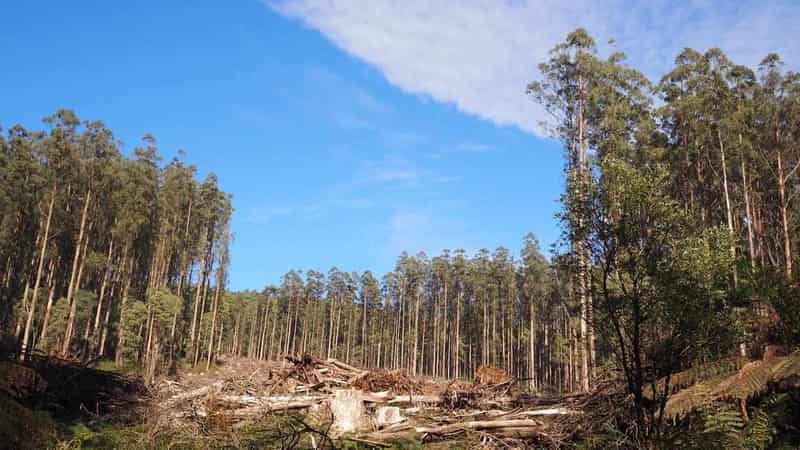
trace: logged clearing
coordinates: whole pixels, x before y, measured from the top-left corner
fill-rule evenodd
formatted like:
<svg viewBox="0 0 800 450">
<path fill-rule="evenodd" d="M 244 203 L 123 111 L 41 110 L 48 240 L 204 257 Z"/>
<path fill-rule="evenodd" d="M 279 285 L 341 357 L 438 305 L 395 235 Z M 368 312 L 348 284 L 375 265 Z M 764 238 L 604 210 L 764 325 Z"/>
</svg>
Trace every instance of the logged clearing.
<svg viewBox="0 0 800 450">
<path fill-rule="evenodd" d="M 22 411 L 47 409 L 59 423 L 102 422 L 122 431 L 124 436 L 80 448 L 340 448 L 344 444 L 361 448 L 401 448 L 408 445 L 502 448 L 525 448 L 532 444 L 554 448 L 591 431 L 604 420 L 596 412 L 614 410 L 613 404 L 621 393 L 609 385 L 590 394 L 548 397 L 530 394 L 519 388 L 524 383 L 508 377 L 501 383 L 409 377 L 404 371 L 364 370 L 331 358 L 322 360 L 310 355 L 297 355 L 270 362 L 234 357 L 222 359 L 208 371 L 186 369 L 159 380 L 149 388 L 136 376 L 90 368 L 75 362 L 40 355 L 22 363 L 4 361 L 0 367 L 6 410 L 12 405 Z M 34 445 L 14 430 L 3 430 L 4 437 L 17 448 L 36 448 L 48 440 L 45 436 Z M 49 433 L 58 434 L 55 425 Z"/>
<path fill-rule="evenodd" d="M 183 372 L 175 379 L 163 379 L 154 389 L 150 417 L 155 431 L 163 434 L 177 429 L 199 434 L 211 428 L 220 432 L 243 430 L 266 422 L 290 420 L 299 426 L 286 428 L 284 436 L 275 437 L 284 440 L 300 439 L 305 445 L 320 446 L 335 442 L 354 441 L 369 447 L 387 447 L 407 441 L 428 443 L 458 439 L 490 446 L 496 444 L 511 445 L 534 441 L 542 445 L 555 447 L 592 427 L 596 411 L 612 411 L 613 398 L 620 393 L 613 389 L 600 389 L 590 394 L 552 397 L 533 395 L 520 389 L 515 379 L 508 377 L 501 383 L 439 380 L 423 377 L 409 377 L 404 371 L 364 370 L 331 358 L 323 360 L 307 355 L 286 357 L 280 363 L 237 358 L 224 359 L 212 371 L 201 373 Z"/>
</svg>

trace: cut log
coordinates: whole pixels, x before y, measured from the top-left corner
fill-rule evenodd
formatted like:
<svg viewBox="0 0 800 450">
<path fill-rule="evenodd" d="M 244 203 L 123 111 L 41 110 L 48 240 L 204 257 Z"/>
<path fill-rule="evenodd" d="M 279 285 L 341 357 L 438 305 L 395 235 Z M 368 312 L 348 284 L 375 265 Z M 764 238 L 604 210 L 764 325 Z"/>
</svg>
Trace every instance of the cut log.
<svg viewBox="0 0 800 450">
<path fill-rule="evenodd" d="M 310 407 L 316 403 L 313 401 L 292 401 L 290 402 L 267 404 L 252 406 L 224 412 L 225 417 L 236 420 L 250 419 L 264 416 L 270 413 L 294 409 L 301 409 Z"/>
<path fill-rule="evenodd" d="M 355 390 L 341 390 L 336 392 L 335 396 L 330 402 L 330 409 L 334 417 L 334 421 L 331 428 L 333 436 L 340 436 L 345 433 L 352 433 L 365 431 L 370 428 L 369 420 L 365 413 L 365 409 L 362 392 Z"/>
<path fill-rule="evenodd" d="M 442 397 L 438 395 L 403 395 L 401 396 L 396 396 L 392 398 L 388 399 L 387 403 L 391 404 L 414 403 L 442 403 Z"/>
<path fill-rule="evenodd" d="M 524 411 L 518 413 L 515 415 L 526 416 L 535 416 L 558 415 L 564 415 L 583 414 L 579 411 L 573 410 L 561 407 L 556 408 L 552 408 Z"/>
<path fill-rule="evenodd" d="M 436 427 L 416 427 L 415 430 L 417 433 L 440 434 L 447 434 L 460 432 L 470 430 L 488 430 L 506 428 L 538 428 L 543 426 L 542 422 L 529 419 L 518 419 L 516 420 L 475 421 L 458 423 Z"/>
<path fill-rule="evenodd" d="M 382 406 L 377 408 L 374 416 L 375 424 L 379 429 L 405 421 L 406 419 L 400 412 L 400 408 L 392 406 Z"/>
<path fill-rule="evenodd" d="M 161 403 L 161 407 L 164 409 L 168 409 L 174 407 L 179 404 L 211 393 L 220 391 L 224 385 L 224 381 L 217 381 L 219 382 L 180 394 L 174 396 Z"/>
</svg>

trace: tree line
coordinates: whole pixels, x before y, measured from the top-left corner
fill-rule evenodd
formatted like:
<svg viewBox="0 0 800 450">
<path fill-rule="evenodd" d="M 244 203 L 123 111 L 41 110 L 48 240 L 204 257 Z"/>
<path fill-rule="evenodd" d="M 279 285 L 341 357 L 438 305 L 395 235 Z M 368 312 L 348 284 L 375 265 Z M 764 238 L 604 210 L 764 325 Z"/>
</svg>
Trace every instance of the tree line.
<svg viewBox="0 0 800 450">
<path fill-rule="evenodd" d="M 226 278 L 229 259 L 231 196 L 219 189 L 217 177 L 211 173 L 200 182 L 196 168 L 176 157 L 165 164 L 158 152 L 156 139 L 148 133 L 128 157 L 121 152 L 122 144 L 103 122 L 80 120 L 72 110 L 61 109 L 44 119 L 45 130 L 29 130 L 16 124 L 0 140 L 0 311 L 0 322 L 22 360 L 35 351 L 87 360 L 110 357 L 119 366 L 132 363 L 146 370 L 148 380 L 179 357 L 190 355 L 196 360 L 214 354 L 213 336 L 200 336 L 200 324 L 210 315 L 213 322 Z"/>
<path fill-rule="evenodd" d="M 325 274 L 314 270 L 290 271 L 283 276 L 280 285 L 267 287 L 264 291 L 231 292 L 224 295 L 217 334 L 222 348 L 235 355 L 261 359 L 274 359 L 286 354 L 309 353 L 325 358 L 332 357 L 368 368 L 405 369 L 411 374 L 449 378 L 470 377 L 478 366 L 491 365 L 505 368 L 520 379 L 527 379 L 534 387 L 561 391 L 577 388 L 574 360 L 577 356 L 577 336 L 566 333 L 577 312 L 564 301 L 565 291 L 555 282 L 561 269 L 550 265 L 541 253 L 536 238 L 529 233 L 519 258 L 502 246 L 493 252 L 483 249 L 470 257 L 464 250 L 446 251 L 432 258 L 421 252 L 413 257 L 403 252 L 397 260 L 395 269 L 378 278 L 371 271 L 347 272 L 334 267 Z"/>
</svg>

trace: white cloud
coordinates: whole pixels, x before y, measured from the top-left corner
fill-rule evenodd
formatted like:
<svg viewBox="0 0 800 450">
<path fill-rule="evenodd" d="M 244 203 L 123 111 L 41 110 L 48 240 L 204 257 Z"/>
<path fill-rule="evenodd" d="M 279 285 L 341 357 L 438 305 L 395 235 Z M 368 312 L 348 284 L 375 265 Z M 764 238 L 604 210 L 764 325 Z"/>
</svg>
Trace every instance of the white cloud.
<svg viewBox="0 0 800 450">
<path fill-rule="evenodd" d="M 501 125 L 509 125 L 541 134 L 537 124 L 547 116 L 524 93 L 526 84 L 538 75 L 536 65 L 546 59 L 548 50 L 575 27 L 586 27 L 601 44 L 610 38 L 617 40 L 616 48 L 629 54 L 630 63 L 652 77 L 661 76 L 682 48 L 693 47 L 703 50 L 712 46 L 719 46 L 737 62 L 754 65 L 768 52 L 776 51 L 794 65 L 800 55 L 800 48 L 794 38 L 800 22 L 800 7 L 793 1 L 772 1 L 714 2 L 699 0 L 676 2 L 668 0 L 639 1 L 625 0 L 460 0 L 362 0 L 276 0 L 265 2 L 285 16 L 299 19 L 308 26 L 318 30 L 336 45 L 381 70 L 389 82 L 408 92 L 428 96 L 438 101 L 454 104 L 461 110 Z"/>
</svg>

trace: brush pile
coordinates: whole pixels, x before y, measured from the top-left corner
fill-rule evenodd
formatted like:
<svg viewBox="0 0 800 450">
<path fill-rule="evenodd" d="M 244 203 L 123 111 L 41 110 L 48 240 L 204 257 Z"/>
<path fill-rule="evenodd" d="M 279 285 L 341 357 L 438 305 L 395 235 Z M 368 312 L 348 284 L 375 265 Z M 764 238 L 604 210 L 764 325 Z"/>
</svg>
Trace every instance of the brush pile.
<svg viewBox="0 0 800 450">
<path fill-rule="evenodd" d="M 224 362 L 216 370 L 201 374 L 186 374 L 178 381 L 163 381 L 157 388 L 156 415 L 164 428 L 189 427 L 199 430 L 220 429 L 235 430 L 275 418 L 297 417 L 306 429 L 326 438 L 347 439 L 376 447 L 388 446 L 393 442 L 409 439 L 435 440 L 467 435 L 486 444 L 498 440 L 534 440 L 544 445 L 554 446 L 570 437 L 583 417 L 578 401 L 563 403 L 563 398 L 551 399 L 514 392 L 512 380 L 493 386 L 462 381 L 445 383 L 409 376 L 401 371 L 363 370 L 332 358 L 323 360 L 309 355 L 286 356 L 281 362 L 266 362 L 235 358 Z"/>
</svg>

